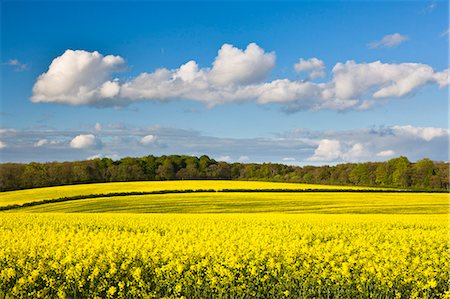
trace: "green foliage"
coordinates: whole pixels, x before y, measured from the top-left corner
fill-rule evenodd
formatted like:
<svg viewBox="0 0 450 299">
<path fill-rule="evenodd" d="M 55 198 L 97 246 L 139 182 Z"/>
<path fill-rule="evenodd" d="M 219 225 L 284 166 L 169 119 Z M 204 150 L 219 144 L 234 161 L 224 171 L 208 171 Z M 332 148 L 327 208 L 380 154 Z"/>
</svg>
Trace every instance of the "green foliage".
<svg viewBox="0 0 450 299">
<path fill-rule="evenodd" d="M 398 157 L 385 162 L 350 163 L 333 166 L 306 166 L 302 167 L 271 163 L 251 164 L 218 162 L 204 155 L 199 158 L 190 156 L 178 155 L 155 157 L 151 155 L 139 158 L 127 157 L 117 161 L 105 158 L 85 161 L 17 164 L 13 163 L 0 164 L 0 191 L 50 186 L 98 182 L 125 182 L 129 181 L 214 179 L 252 180 L 340 185 L 409 188 L 428 190 L 449 190 L 449 163 L 437 162 L 425 159 L 412 163 L 405 157 Z"/>
</svg>

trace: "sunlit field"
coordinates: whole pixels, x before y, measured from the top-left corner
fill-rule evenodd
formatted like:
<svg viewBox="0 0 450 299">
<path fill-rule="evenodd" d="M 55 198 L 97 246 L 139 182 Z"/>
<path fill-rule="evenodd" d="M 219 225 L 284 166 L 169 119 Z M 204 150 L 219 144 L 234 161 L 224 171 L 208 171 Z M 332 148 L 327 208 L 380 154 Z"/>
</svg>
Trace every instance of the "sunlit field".
<svg viewBox="0 0 450 299">
<path fill-rule="evenodd" d="M 374 189 L 374 188 L 339 186 L 320 185 L 270 182 L 246 181 L 208 180 L 183 180 L 179 181 L 159 181 L 102 183 L 74 185 L 51 187 L 2 192 L 0 199 L 0 206 L 18 204 L 22 204 L 27 202 L 82 195 L 115 193 L 122 192 L 148 192 L 164 190 L 187 190 L 210 189 L 216 190 L 227 189 L 298 189 Z"/>
<path fill-rule="evenodd" d="M 287 213 L 320 213 L 387 214 L 446 214 L 448 210 L 448 194 L 404 193 L 399 194 L 393 193 L 360 193 L 330 192 L 322 193 L 256 192 L 234 192 L 230 193 L 198 193 L 176 194 L 159 194 L 128 196 L 102 197 L 46 204 L 10 210 L 9 212 L 27 212 L 100 213 L 108 212 L 129 213 L 260 213 L 264 212 Z"/>
<path fill-rule="evenodd" d="M 447 215 L 327 215 L 309 214 L 297 215 L 275 214 L 205 214 L 201 215 L 173 214 L 3 214 L 0 220 L 0 297 L 16 298 L 20 297 L 43 298 L 63 297 L 76 298 L 94 297 L 123 298 L 135 297 L 204 298 L 399 298 L 440 298 L 449 287 Z"/>
<path fill-rule="evenodd" d="M 411 193 L 305 192 L 209 192 L 201 193 L 157 194 L 89 198 L 10 209 L 0 213 L 0 298 L 279 298 L 447 298 L 449 278 L 448 194 Z M 223 181 L 179 181 L 94 184 L 25 190 L 2 193 L 1 204 L 23 203 L 67 196 L 141 191 L 205 189 L 285 189 L 344 188 L 313 185 Z"/>
</svg>

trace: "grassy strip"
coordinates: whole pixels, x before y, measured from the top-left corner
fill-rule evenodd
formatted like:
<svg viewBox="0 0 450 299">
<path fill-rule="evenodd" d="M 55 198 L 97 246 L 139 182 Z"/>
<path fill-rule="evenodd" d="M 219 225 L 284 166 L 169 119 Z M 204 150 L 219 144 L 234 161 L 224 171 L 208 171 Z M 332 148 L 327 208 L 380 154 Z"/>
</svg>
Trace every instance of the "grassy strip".
<svg viewBox="0 0 450 299">
<path fill-rule="evenodd" d="M 0 211 L 3 211 L 52 203 L 57 203 L 76 200 L 97 198 L 106 197 L 132 196 L 141 195 L 181 194 L 186 193 L 264 193 L 342 193 L 449 193 L 448 191 L 440 190 L 431 191 L 415 190 L 394 190 L 372 189 L 223 189 L 219 190 L 209 189 L 186 189 L 184 190 L 164 190 L 141 192 L 117 192 L 102 194 L 98 194 L 80 195 L 68 197 L 62 197 L 54 199 L 49 199 L 38 201 L 29 202 L 22 204 L 17 204 L 0 207 Z"/>
</svg>

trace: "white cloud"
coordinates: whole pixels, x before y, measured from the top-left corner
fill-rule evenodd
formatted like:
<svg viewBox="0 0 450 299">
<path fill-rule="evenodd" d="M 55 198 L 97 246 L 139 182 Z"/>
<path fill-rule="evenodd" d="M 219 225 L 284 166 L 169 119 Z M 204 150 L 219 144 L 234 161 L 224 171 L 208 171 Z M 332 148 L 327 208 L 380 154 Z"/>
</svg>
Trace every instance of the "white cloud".
<svg viewBox="0 0 450 299">
<path fill-rule="evenodd" d="M 101 142 L 95 135 L 91 134 L 82 134 L 73 138 L 70 143 L 70 147 L 78 149 L 89 149 L 98 148 L 101 146 Z"/>
<path fill-rule="evenodd" d="M 349 151 L 342 154 L 342 160 L 346 161 L 357 162 L 367 154 L 367 152 L 363 145 L 360 143 L 356 143 L 352 145 L 352 147 L 348 150 Z"/>
<path fill-rule="evenodd" d="M 323 161 L 330 162 L 338 160 L 341 156 L 342 155 L 341 148 L 341 144 L 338 140 L 334 140 L 324 139 L 319 141 L 318 147 L 314 150 L 314 155 L 308 158 L 307 160 L 316 162 L 317 161 Z"/>
<path fill-rule="evenodd" d="M 307 60 L 305 60 L 301 58 L 298 63 L 294 65 L 294 68 L 297 73 L 305 72 L 309 72 L 308 79 L 313 79 L 326 76 L 325 75 L 325 65 L 323 61 L 316 58 L 312 58 Z"/>
<path fill-rule="evenodd" d="M 5 143 L 1 141 L 0 142 L 0 149 L 3 149 L 7 147 L 6 143 Z"/>
<path fill-rule="evenodd" d="M 450 28 L 446 29 L 446 30 L 442 32 L 440 36 L 443 37 L 447 36 L 447 38 L 450 34 Z"/>
<path fill-rule="evenodd" d="M 54 59 L 50 65 L 48 71 L 39 76 L 33 88 L 33 94 L 31 98 L 32 102 L 49 102 L 69 104 L 73 105 L 88 104 L 93 104 L 99 100 L 112 97 L 115 90 L 114 86 L 115 82 L 108 81 L 113 73 L 121 70 L 124 66 L 124 60 L 119 56 L 104 56 L 97 52 L 89 52 L 82 50 L 66 50 L 62 55 Z"/>
<path fill-rule="evenodd" d="M 414 63 L 389 64 L 378 61 L 370 63 L 357 63 L 353 61 L 348 61 L 345 63 L 338 63 L 333 69 L 333 87 L 329 90 L 336 98 L 345 100 L 348 99 L 361 99 L 368 96 L 374 100 L 382 98 L 395 97 L 402 97 L 412 93 L 419 88 L 427 84 L 434 83 L 443 87 L 448 84 L 449 75 L 447 70 L 440 72 L 436 72 L 429 66 L 424 64 Z"/>
<path fill-rule="evenodd" d="M 141 144 L 148 145 L 153 143 L 156 142 L 156 136 L 149 134 L 151 135 L 147 135 L 141 138 L 140 141 Z"/>
<path fill-rule="evenodd" d="M 446 136 L 450 136 L 450 130 L 448 129 L 443 128 L 425 127 L 414 127 L 410 125 L 405 125 L 407 126 L 393 126 L 393 130 L 395 134 L 400 136 L 403 135 L 417 137 L 422 139 L 426 141 L 429 141 L 435 138 Z"/>
<path fill-rule="evenodd" d="M 47 145 L 50 142 L 46 139 L 40 139 L 40 140 L 35 143 L 34 142 L 34 147 L 39 147 Z"/>
<path fill-rule="evenodd" d="M 369 48 L 384 48 L 382 47 L 388 48 L 395 47 L 405 42 L 410 39 L 406 36 L 398 33 L 388 35 L 384 36 L 381 40 L 375 41 L 372 42 L 368 44 Z"/>
<path fill-rule="evenodd" d="M 274 69 L 276 57 L 274 53 L 267 53 L 255 43 L 250 43 L 244 51 L 229 44 L 224 44 L 219 51 L 217 56 L 213 62 L 213 66 L 208 76 L 211 81 L 214 84 L 222 86 L 227 86 L 231 84 L 248 84 L 260 81 L 267 77 L 271 70 Z"/>
<path fill-rule="evenodd" d="M 200 68 L 196 62 L 192 60 L 173 70 L 162 68 L 150 73 L 141 73 L 137 77 L 122 81 L 112 79 L 113 73 L 124 68 L 124 60 L 118 56 L 104 56 L 96 52 L 76 51 L 68 50 L 52 62 L 48 71 L 40 76 L 34 85 L 32 102 L 50 102 L 77 105 L 109 106 L 126 105 L 138 101 L 165 101 L 183 99 L 201 102 L 209 107 L 230 102 L 252 101 L 262 105 L 270 103 L 278 103 L 286 110 L 291 112 L 304 109 L 317 110 L 323 109 L 342 110 L 354 109 L 358 110 L 370 108 L 389 99 L 407 96 L 424 86 L 434 84 L 443 87 L 449 84 L 449 69 L 438 72 L 426 64 L 414 63 L 389 64 L 378 61 L 367 63 L 358 63 L 351 61 L 336 64 L 331 72 L 331 80 L 323 83 L 308 81 L 294 81 L 287 79 L 277 79 L 266 82 L 260 82 L 273 68 L 275 61 L 275 54 L 266 52 L 255 44 L 248 45 L 245 51 L 226 44 L 220 50 L 211 68 Z M 300 60 L 297 70 L 309 70 L 311 78 L 322 74 L 322 62 L 314 58 L 309 60 Z"/>
<path fill-rule="evenodd" d="M 48 145 L 57 145 L 61 143 L 61 141 L 53 140 L 43 139 L 41 139 L 39 140 L 32 145 L 35 147 L 42 147 Z"/>
<path fill-rule="evenodd" d="M 315 150 L 313 155 L 306 160 L 316 162 L 333 162 L 338 161 L 353 162 L 357 162 L 363 160 L 363 158 L 367 158 L 368 154 L 366 149 L 363 144 L 359 143 L 349 142 L 345 142 L 337 140 L 322 139 L 319 142 L 318 146 Z"/>
<path fill-rule="evenodd" d="M 375 155 L 377 156 L 380 157 L 391 157 L 395 155 L 395 151 L 391 150 L 384 150 L 379 152 Z"/>
</svg>

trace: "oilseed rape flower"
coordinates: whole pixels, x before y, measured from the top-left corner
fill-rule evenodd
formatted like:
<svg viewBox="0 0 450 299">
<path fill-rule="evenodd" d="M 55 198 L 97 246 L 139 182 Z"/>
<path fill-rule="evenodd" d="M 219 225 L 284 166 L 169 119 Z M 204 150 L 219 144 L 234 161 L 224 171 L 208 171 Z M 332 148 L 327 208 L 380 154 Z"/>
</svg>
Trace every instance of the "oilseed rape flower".
<svg viewBox="0 0 450 299">
<path fill-rule="evenodd" d="M 448 293 L 449 269 L 448 250 L 448 224 L 446 215 L 397 215 L 243 214 L 22 214 L 2 214 L 0 221 L 0 298 L 243 298 L 444 298 Z"/>
</svg>

